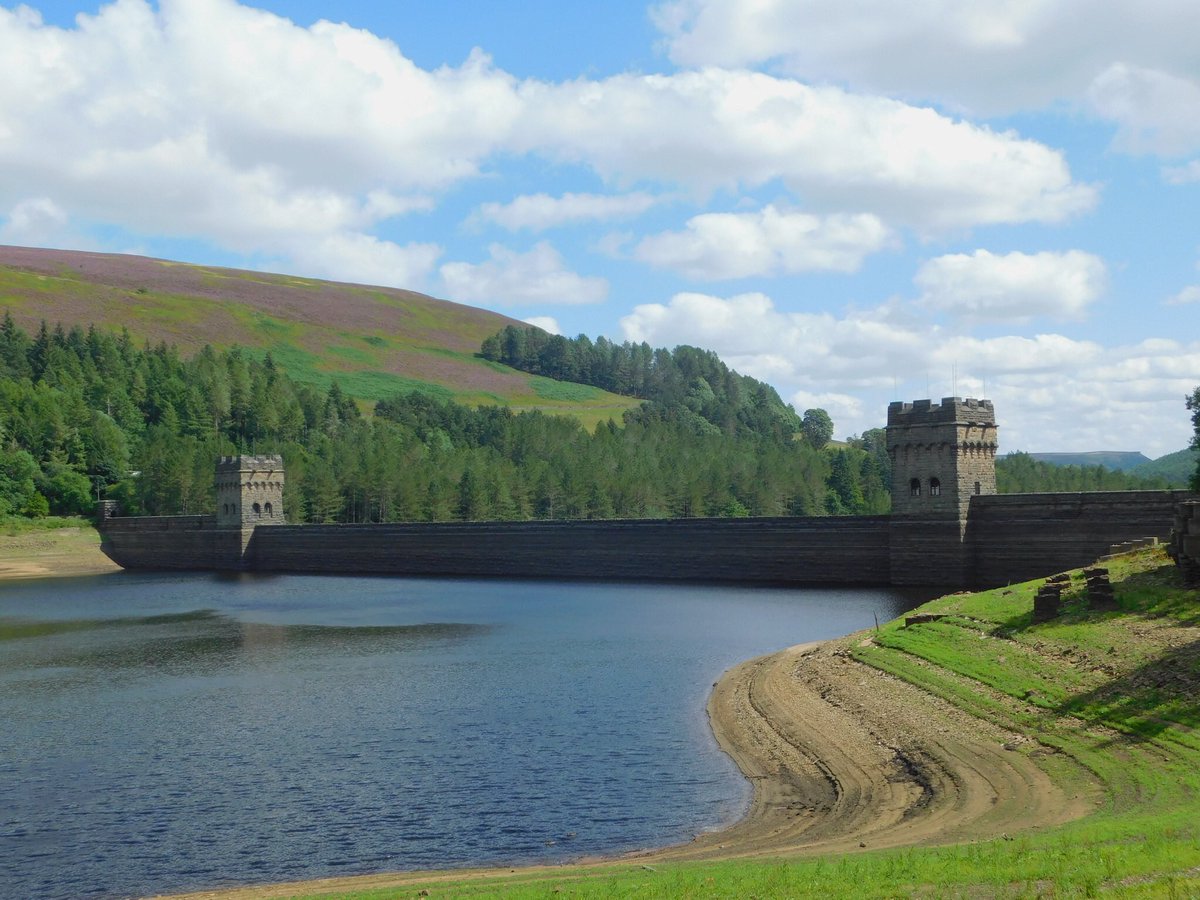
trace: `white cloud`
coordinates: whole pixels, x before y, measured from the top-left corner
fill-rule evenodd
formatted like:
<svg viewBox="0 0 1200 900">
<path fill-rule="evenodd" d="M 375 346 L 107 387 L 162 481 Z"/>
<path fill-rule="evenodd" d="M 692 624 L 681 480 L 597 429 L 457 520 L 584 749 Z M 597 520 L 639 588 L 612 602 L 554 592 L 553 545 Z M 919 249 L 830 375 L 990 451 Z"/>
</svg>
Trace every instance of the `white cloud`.
<svg viewBox="0 0 1200 900">
<path fill-rule="evenodd" d="M 448 298 L 461 302 L 506 306 L 532 304 L 570 305 L 596 303 L 606 299 L 609 287 L 607 280 L 599 277 L 581 276 L 567 269 L 561 255 L 547 242 L 542 241 L 522 255 L 496 243 L 489 248 L 490 260 L 477 264 L 462 262 L 447 263 L 439 268 Z"/>
<path fill-rule="evenodd" d="M 427 278 L 443 250 L 438 245 L 417 243 L 400 245 L 366 234 L 350 232 L 338 232 L 298 243 L 292 247 L 289 255 L 298 274 L 373 285 L 394 285 L 416 290 L 426 287 Z"/>
<path fill-rule="evenodd" d="M 561 335 L 562 331 L 557 319 L 547 316 L 534 316 L 523 320 L 525 323 L 541 329 L 552 334 Z"/>
<path fill-rule="evenodd" d="M 938 257 L 923 264 L 913 280 L 923 292 L 919 303 L 928 309 L 946 313 L 970 321 L 1024 321 L 1036 316 L 1079 318 L 1106 287 L 1107 269 L 1099 257 L 1080 251 L 994 254 L 986 250 L 977 250 L 972 254 L 955 254 Z"/>
<path fill-rule="evenodd" d="M 1175 306 L 1200 303 L 1200 285 L 1190 285 L 1170 297 L 1165 301 L 1166 305 Z"/>
<path fill-rule="evenodd" d="M 1144 340 L 1136 344 L 1107 346 L 1058 334 L 1014 335 L 981 338 L 959 335 L 890 305 L 838 315 L 782 311 L 764 294 L 745 294 L 726 298 L 682 292 L 665 304 L 643 304 L 621 321 L 624 337 L 658 346 L 689 342 L 714 349 L 731 366 L 754 377 L 767 378 L 799 408 L 822 405 L 834 416 L 838 434 L 848 434 L 883 425 L 889 400 L 952 395 L 989 397 L 997 403 L 1003 449 L 1052 450 L 1138 449 L 1154 457 L 1186 446 L 1190 428 L 1181 398 L 1193 389 L 1200 366 L 1200 341 Z M 1136 446 L 1113 446 L 1132 439 Z"/>
<path fill-rule="evenodd" d="M 743 66 L 774 62 L 783 70 L 811 82 L 841 83 L 862 90 L 937 101 L 991 115 L 1044 106 L 1057 99 L 1081 99 L 1097 74 L 1117 62 L 1196 76 L 1195 34 L 1200 33 L 1200 6 L 1191 0 L 1106 0 L 1102 4 L 1084 0 L 973 0 L 914 0 L 904 3 L 879 0 L 832 4 L 821 0 L 668 0 L 651 11 L 665 37 L 671 58 L 684 66 Z"/>
<path fill-rule="evenodd" d="M 20 201 L 11 210 L 0 226 L 0 243 L 33 246 L 84 248 L 71 226 L 67 213 L 49 197 L 35 197 Z"/>
<path fill-rule="evenodd" d="M 863 96 L 752 72 L 708 69 L 663 76 L 620 75 L 597 82 L 578 81 L 557 85 L 525 82 L 518 91 L 526 104 L 520 125 L 510 142 L 515 149 L 591 166 L 603 176 L 621 181 L 647 179 L 676 184 L 698 191 L 759 186 L 779 180 L 818 212 L 828 209 L 868 212 L 924 230 L 956 229 L 981 224 L 1061 221 L 1094 205 L 1096 188 L 1074 182 L 1061 154 L 1043 145 L 881 97 Z"/>
<path fill-rule="evenodd" d="M 633 257 L 657 267 L 673 269 L 691 278 L 713 280 L 824 270 L 852 272 L 857 270 L 866 256 L 879 250 L 889 242 L 890 230 L 875 216 L 870 214 L 817 216 L 803 213 L 781 211 L 769 205 L 758 213 L 714 213 L 695 216 L 688 221 L 684 231 L 662 233 L 644 238 L 633 251 Z"/>
<path fill-rule="evenodd" d="M 1102 115 L 1118 124 L 1117 146 L 1132 152 L 1148 152 L 1165 155 L 1177 155 L 1200 150 L 1200 79 L 1183 77 L 1159 70 L 1118 63 L 1111 66 L 1097 77 L 1089 91 L 1091 102 Z"/>
<path fill-rule="evenodd" d="M 434 207 L 439 193 L 484 171 L 492 160 L 525 154 L 584 167 L 620 186 L 646 182 L 680 187 L 699 197 L 712 189 L 782 183 L 816 212 L 868 213 L 929 232 L 995 223 L 1060 221 L 1093 205 L 1096 190 L 1073 180 L 1062 154 L 1041 144 L 894 101 L 743 71 L 714 70 L 554 83 L 515 79 L 477 51 L 458 67 L 420 68 L 392 42 L 347 25 L 321 21 L 306 29 L 274 14 L 225 0 L 118 0 L 66 30 L 46 25 L 28 7 L 0 8 L 0 210 L 45 195 L 73 220 L 116 226 L 132 233 L 199 238 L 242 253 L 294 253 L 293 262 L 321 256 L 331 240 L 370 244 L 384 220 Z M 556 222 L 634 215 L 652 201 L 643 191 L 618 198 L 582 194 L 515 202 L 488 212 L 513 227 L 548 227 Z"/>
<path fill-rule="evenodd" d="M 70 29 L 49 28 L 28 8 L 0 9 L 0 139 L 0 207 L 39 192 L 48 192 L 70 217 L 120 226 L 136 233 L 199 237 L 244 253 L 289 253 L 287 264 L 305 268 L 334 244 L 353 244 L 358 259 L 369 244 L 373 261 L 358 274 L 335 264 L 314 267 L 359 280 L 378 277 L 380 254 L 396 258 L 399 250 L 369 233 L 381 221 L 434 206 L 429 192 L 475 173 L 518 107 L 511 79 L 477 55 L 459 67 L 426 72 L 405 59 L 393 44 L 362 31 L 323 22 L 306 29 L 274 15 L 225 0 L 170 0 L 156 11 L 142 0 L 119 0 Z M 384 265 L 383 271 L 408 271 L 419 252 L 409 246 L 406 265 Z"/>
<path fill-rule="evenodd" d="M 564 225 L 587 221 L 604 221 L 637 217 L 654 206 L 661 199 L 643 191 L 620 195 L 602 195 L 586 193 L 567 193 L 557 198 L 543 193 L 520 196 L 506 204 L 488 203 L 482 205 L 473 218 L 494 223 L 511 231 L 522 230 L 540 231 Z"/>
<path fill-rule="evenodd" d="M 1200 182 L 1200 159 L 1195 159 L 1183 164 L 1175 166 L 1164 166 L 1162 170 L 1162 177 L 1168 184 L 1179 185 Z"/>
</svg>

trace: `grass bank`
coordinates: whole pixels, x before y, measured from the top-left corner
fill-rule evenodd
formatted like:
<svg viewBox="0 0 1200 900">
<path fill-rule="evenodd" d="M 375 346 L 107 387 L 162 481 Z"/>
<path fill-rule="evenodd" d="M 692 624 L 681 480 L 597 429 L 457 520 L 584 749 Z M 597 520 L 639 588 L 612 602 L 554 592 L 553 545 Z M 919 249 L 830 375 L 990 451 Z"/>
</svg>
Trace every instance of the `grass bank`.
<svg viewBox="0 0 1200 900">
<path fill-rule="evenodd" d="M 1025 831 L 1018 826 L 997 837 L 945 846 L 924 846 L 813 856 L 802 850 L 770 859 L 731 859 L 706 862 L 619 861 L 600 865 L 420 874 L 275 887 L 270 896 L 377 898 L 424 896 L 620 897 L 1199 897 L 1200 887 L 1200 595 L 1181 586 L 1176 571 L 1159 551 L 1144 551 L 1109 562 L 1118 607 L 1105 611 L 1089 610 L 1083 580 L 1077 571 L 1064 595 L 1065 611 L 1055 622 L 1034 624 L 1030 612 L 1038 582 L 937 599 L 917 611 L 943 615 L 939 620 L 905 628 L 902 620 L 836 642 L 858 673 L 883 672 L 943 699 L 991 734 L 997 727 L 1012 736 L 1002 748 L 1036 763 L 1067 796 L 1089 796 L 1093 812 L 1068 824 Z M 802 661 L 794 677 L 805 678 Z"/>
</svg>

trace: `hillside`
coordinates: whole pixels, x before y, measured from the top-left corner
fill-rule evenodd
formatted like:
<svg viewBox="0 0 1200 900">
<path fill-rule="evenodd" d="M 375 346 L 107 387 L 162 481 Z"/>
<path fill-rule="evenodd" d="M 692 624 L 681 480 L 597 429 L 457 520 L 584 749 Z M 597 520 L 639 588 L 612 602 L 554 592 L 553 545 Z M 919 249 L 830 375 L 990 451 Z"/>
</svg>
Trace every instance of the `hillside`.
<svg viewBox="0 0 1200 900">
<path fill-rule="evenodd" d="M 187 357 L 209 344 L 220 349 L 238 344 L 260 358 L 267 354 L 295 380 L 325 389 L 335 380 L 353 397 L 371 402 L 417 386 L 467 404 L 500 403 L 518 410 L 536 409 L 577 415 L 588 425 L 621 415 L 639 402 L 588 386 L 565 383 L 516 371 L 476 356 L 483 339 L 516 321 L 502 315 L 404 290 L 340 283 L 275 274 L 185 264 L 136 256 L 0 246 L 0 310 L 8 310 L 17 324 L 33 334 L 43 319 L 52 324 L 127 328 L 134 339 L 174 344 Z"/>
<path fill-rule="evenodd" d="M 1092 451 L 1088 452 L 1046 452 L 1028 454 L 1035 460 L 1058 465 L 1095 466 L 1099 465 L 1114 471 L 1125 471 L 1152 462 L 1143 453 L 1136 451 Z"/>
<path fill-rule="evenodd" d="M 1186 448 L 1134 467 L 1129 473 L 1141 477 L 1152 478 L 1156 477 L 1166 479 L 1172 486 L 1185 487 L 1200 462 L 1200 451 L 1190 448 Z"/>
</svg>

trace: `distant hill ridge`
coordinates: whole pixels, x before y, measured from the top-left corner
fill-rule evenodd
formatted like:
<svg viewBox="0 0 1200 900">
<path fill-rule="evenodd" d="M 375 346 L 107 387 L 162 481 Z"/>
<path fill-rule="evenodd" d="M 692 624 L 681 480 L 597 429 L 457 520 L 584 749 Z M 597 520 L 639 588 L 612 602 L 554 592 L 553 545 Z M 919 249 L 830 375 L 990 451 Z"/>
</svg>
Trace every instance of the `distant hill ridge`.
<svg viewBox="0 0 1200 900">
<path fill-rule="evenodd" d="M 517 321 L 499 314 L 405 290 L 181 263 L 130 255 L 0 246 L 0 308 L 32 334 L 41 322 L 128 330 L 135 339 L 174 344 L 189 357 L 207 343 L 222 349 L 237 344 L 262 358 L 267 352 L 295 380 L 326 387 L 335 380 L 353 397 L 374 401 L 414 387 L 466 404 L 499 403 L 517 410 L 536 409 L 577 415 L 587 423 L 616 418 L 639 402 L 589 386 L 566 383 L 520 372 L 478 357 L 482 339 Z"/>
<path fill-rule="evenodd" d="M 1102 465 L 1114 471 L 1125 471 L 1151 461 L 1151 459 L 1139 451 L 1091 451 L 1087 452 L 1049 452 L 1028 454 L 1035 460 L 1042 461 L 1057 465 L 1083 465 L 1087 466 Z"/>
<path fill-rule="evenodd" d="M 1112 471 L 1120 472 L 1146 479 L 1157 478 L 1165 479 L 1170 485 L 1180 487 L 1186 486 L 1189 477 L 1196 469 L 1200 455 L 1195 449 L 1186 448 L 1153 460 L 1138 451 L 1043 452 L 1027 454 L 1034 460 L 1058 466 L 1101 466 Z"/>
</svg>

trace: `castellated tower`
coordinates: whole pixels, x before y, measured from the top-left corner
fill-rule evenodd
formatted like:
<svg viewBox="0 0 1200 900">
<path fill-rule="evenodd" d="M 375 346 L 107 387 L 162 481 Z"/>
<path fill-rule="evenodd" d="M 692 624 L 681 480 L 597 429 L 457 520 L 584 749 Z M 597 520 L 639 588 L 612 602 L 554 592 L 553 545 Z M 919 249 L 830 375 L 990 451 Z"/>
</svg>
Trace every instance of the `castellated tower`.
<svg viewBox="0 0 1200 900">
<path fill-rule="evenodd" d="M 965 538 L 971 496 L 996 493 L 995 462 L 998 435 L 992 401 L 949 397 L 934 405 L 931 400 L 889 404 L 886 441 L 892 465 L 892 514 L 891 537 L 892 577 L 893 584 L 969 584 L 972 580 L 970 552 Z"/>
<path fill-rule="evenodd" d="M 216 464 L 215 479 L 217 502 L 217 517 L 217 528 L 250 530 L 257 525 L 284 524 L 283 503 L 284 474 L 282 457 L 278 455 L 222 456 Z"/>
</svg>

